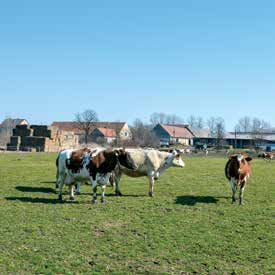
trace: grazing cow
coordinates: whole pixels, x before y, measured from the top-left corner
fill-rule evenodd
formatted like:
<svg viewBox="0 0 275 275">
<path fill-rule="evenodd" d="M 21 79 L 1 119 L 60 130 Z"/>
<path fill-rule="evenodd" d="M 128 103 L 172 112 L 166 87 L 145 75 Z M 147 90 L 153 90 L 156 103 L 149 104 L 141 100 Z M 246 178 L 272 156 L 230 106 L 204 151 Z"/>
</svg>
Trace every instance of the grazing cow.
<svg viewBox="0 0 275 275">
<path fill-rule="evenodd" d="M 243 194 L 246 183 L 251 174 L 252 169 L 251 168 L 250 162 L 252 159 L 251 157 L 245 154 L 236 154 L 230 156 L 228 161 L 226 164 L 225 169 L 225 173 L 226 177 L 229 181 L 232 189 L 232 204 L 236 203 L 236 201 L 235 194 L 238 186 L 240 187 L 240 191 L 239 202 L 241 206 L 243 203 Z"/>
<path fill-rule="evenodd" d="M 116 187 L 116 195 L 122 195 L 120 189 L 120 179 L 122 174 L 125 174 L 131 177 L 136 177 L 147 176 L 149 180 L 149 196 L 153 197 L 154 180 L 158 179 L 165 171 L 167 169 L 172 166 L 182 167 L 186 166 L 181 158 L 181 152 L 174 150 L 171 153 L 158 151 L 159 150 L 149 149 L 144 150 L 140 149 L 134 149 L 130 150 L 127 150 L 133 162 L 135 169 L 131 170 L 126 167 L 122 165 L 117 166 L 114 172 L 114 179 Z"/>
<path fill-rule="evenodd" d="M 93 202 L 96 203 L 96 198 L 97 184 L 101 185 L 102 190 L 101 195 L 101 202 L 104 202 L 104 197 L 106 186 L 108 182 L 111 173 L 119 163 L 123 163 L 129 170 L 133 169 L 130 159 L 125 151 L 121 150 L 117 150 L 113 151 L 109 150 L 99 151 L 96 150 L 91 152 L 90 150 L 81 149 L 79 150 L 70 151 L 65 150 L 59 153 L 58 162 L 58 177 L 60 181 L 59 199 L 62 200 L 62 188 L 64 184 L 69 185 L 70 189 L 70 199 L 74 201 L 74 185 L 78 182 L 85 182 L 90 181 L 92 185 L 93 193 Z"/>
</svg>

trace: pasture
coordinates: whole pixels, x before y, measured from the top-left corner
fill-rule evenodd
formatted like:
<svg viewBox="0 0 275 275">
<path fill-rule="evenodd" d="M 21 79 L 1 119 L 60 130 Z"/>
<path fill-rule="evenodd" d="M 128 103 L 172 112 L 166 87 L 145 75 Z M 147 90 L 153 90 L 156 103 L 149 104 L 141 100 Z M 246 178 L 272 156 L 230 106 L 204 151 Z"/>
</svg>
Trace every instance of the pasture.
<svg viewBox="0 0 275 275">
<path fill-rule="evenodd" d="M 116 197 L 111 187 L 107 188 L 105 203 L 91 204 L 91 187 L 86 185 L 82 186 L 82 193 L 75 202 L 70 202 L 67 191 L 64 195 L 65 203 L 60 203 L 57 199 L 57 194 L 54 186 L 55 174 L 55 154 L 35 153 L 22 154 L 12 153 L 8 154 L 2 153 L 0 157 L 0 184 L 1 188 L 0 205 L 0 274 L 77 274 L 84 273 L 145 274 L 190 274 L 194 273 L 227 274 L 272 274 L 272 252 L 274 245 L 272 220 L 275 178 L 275 161 L 268 163 L 256 159 L 252 160 L 253 174 L 247 185 L 244 195 L 245 206 L 231 205 L 231 189 L 224 175 L 225 158 L 185 157 L 186 168 L 170 168 L 155 185 L 155 198 L 148 197 L 148 183 L 146 178 L 136 178 L 122 177 L 121 186 L 124 197 Z"/>
</svg>

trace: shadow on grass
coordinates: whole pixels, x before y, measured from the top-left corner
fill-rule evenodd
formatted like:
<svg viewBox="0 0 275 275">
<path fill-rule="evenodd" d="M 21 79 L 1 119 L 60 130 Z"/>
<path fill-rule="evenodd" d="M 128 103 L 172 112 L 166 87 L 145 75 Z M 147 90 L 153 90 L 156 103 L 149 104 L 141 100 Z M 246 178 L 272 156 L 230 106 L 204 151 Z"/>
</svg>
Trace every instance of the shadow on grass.
<svg viewBox="0 0 275 275">
<path fill-rule="evenodd" d="M 43 181 L 39 183 L 48 184 L 55 184 L 57 182 L 55 181 Z"/>
<path fill-rule="evenodd" d="M 210 196 L 193 196 L 188 195 L 184 196 L 177 196 L 175 203 L 178 204 L 185 205 L 189 205 L 193 206 L 197 203 L 217 203 L 218 201 L 218 199 L 214 197 Z"/>
<path fill-rule="evenodd" d="M 77 201 L 61 201 L 58 199 L 42 198 L 24 197 L 6 197 L 5 199 L 9 201 L 19 201 L 24 202 L 37 203 L 54 204 L 61 204 L 65 203 L 76 204 L 80 203 Z"/>
<path fill-rule="evenodd" d="M 17 185 L 16 190 L 23 192 L 33 192 L 50 193 L 56 193 L 56 190 L 52 188 L 44 187 L 36 187 L 22 186 L 18 186 Z"/>
<path fill-rule="evenodd" d="M 138 195 L 132 194 L 134 195 L 128 194 L 124 194 L 120 196 L 119 196 L 114 193 L 108 193 L 110 194 L 105 194 L 106 197 L 147 197 L 147 195 Z"/>
</svg>

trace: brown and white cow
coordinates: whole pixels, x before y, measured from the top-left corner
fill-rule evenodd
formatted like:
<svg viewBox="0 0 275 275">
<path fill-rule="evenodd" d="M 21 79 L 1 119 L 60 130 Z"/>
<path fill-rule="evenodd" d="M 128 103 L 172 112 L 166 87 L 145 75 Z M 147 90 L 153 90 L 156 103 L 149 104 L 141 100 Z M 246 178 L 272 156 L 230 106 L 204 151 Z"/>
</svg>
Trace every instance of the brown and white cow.
<svg viewBox="0 0 275 275">
<path fill-rule="evenodd" d="M 274 155 L 272 152 L 264 152 L 258 155 L 259 158 L 263 158 L 265 161 L 269 161 L 269 162 L 273 159 Z"/>
<path fill-rule="evenodd" d="M 252 171 L 250 161 L 251 163 L 252 158 L 249 156 L 245 154 L 236 154 L 230 156 L 228 161 L 226 164 L 225 169 L 225 173 L 226 177 L 229 181 L 232 189 L 232 204 L 236 203 L 236 199 L 235 194 L 237 190 L 238 185 L 240 189 L 239 202 L 241 206 L 243 203 L 243 194 L 245 187 L 247 181 L 250 176 Z"/>
<path fill-rule="evenodd" d="M 102 189 L 101 198 L 101 202 L 104 202 L 104 197 L 106 186 L 109 180 L 111 173 L 119 163 L 121 163 L 130 169 L 133 169 L 127 153 L 122 150 L 105 150 L 107 149 L 97 151 L 85 150 L 82 149 L 78 150 L 64 150 L 59 153 L 57 162 L 58 174 L 57 178 L 60 183 L 59 186 L 59 199 L 62 200 L 62 190 L 64 183 L 70 187 L 70 199 L 74 201 L 74 186 L 76 183 L 87 182 L 87 181 L 91 182 L 93 191 L 93 201 L 95 204 L 97 195 L 96 194 L 98 183 Z"/>
</svg>

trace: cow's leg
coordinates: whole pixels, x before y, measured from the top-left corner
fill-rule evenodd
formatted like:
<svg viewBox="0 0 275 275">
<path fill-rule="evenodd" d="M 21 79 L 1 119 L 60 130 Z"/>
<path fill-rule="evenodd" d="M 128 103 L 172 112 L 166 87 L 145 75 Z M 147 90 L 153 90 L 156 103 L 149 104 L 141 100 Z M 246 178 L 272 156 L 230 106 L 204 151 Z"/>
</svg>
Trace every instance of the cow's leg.
<svg viewBox="0 0 275 275">
<path fill-rule="evenodd" d="M 56 186 L 55 184 L 56 188 L 56 190 L 59 186 L 59 172 L 57 168 L 56 177 Z"/>
<path fill-rule="evenodd" d="M 121 174 L 116 175 L 114 176 L 115 178 L 114 183 L 115 181 L 115 194 L 118 196 L 122 196 L 122 194 L 120 188 L 120 184 Z"/>
<path fill-rule="evenodd" d="M 58 199 L 62 201 L 62 191 L 65 180 L 65 176 L 66 177 L 64 174 L 60 176 L 59 192 L 59 194 Z"/>
<path fill-rule="evenodd" d="M 80 193 L 80 187 L 81 183 L 79 182 L 77 182 L 76 187 L 76 194 L 79 195 Z"/>
<path fill-rule="evenodd" d="M 240 188 L 239 200 L 239 204 L 242 205 L 244 204 L 243 199 L 243 195 L 245 187 L 245 182 Z"/>
<path fill-rule="evenodd" d="M 96 203 L 97 197 L 97 192 L 96 194 L 97 190 L 97 182 L 98 181 L 94 180 L 92 182 L 92 188 L 93 196 L 92 203 Z"/>
<path fill-rule="evenodd" d="M 153 190 L 154 186 L 154 176 L 153 175 L 149 175 L 148 177 L 149 181 L 149 196 L 152 197 L 154 196 Z"/>
<path fill-rule="evenodd" d="M 74 193 L 74 187 L 75 189 L 74 184 L 72 184 L 69 186 L 70 192 L 70 200 L 75 200 Z"/>
<path fill-rule="evenodd" d="M 122 196 L 122 194 L 120 188 L 120 183 L 121 175 L 123 174 L 121 174 L 119 166 L 117 166 L 112 173 L 112 174 L 111 178 L 113 176 L 115 187 L 115 194 L 118 196 Z"/>
<path fill-rule="evenodd" d="M 101 188 L 101 202 L 104 203 L 104 199 L 106 187 L 106 185 L 102 185 Z"/>
<path fill-rule="evenodd" d="M 232 190 L 232 204 L 235 204 L 236 202 L 236 196 L 235 198 L 236 190 L 236 181 L 232 178 L 231 177 L 230 183 Z"/>
</svg>

